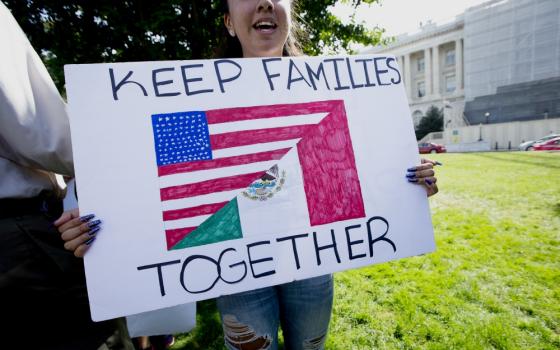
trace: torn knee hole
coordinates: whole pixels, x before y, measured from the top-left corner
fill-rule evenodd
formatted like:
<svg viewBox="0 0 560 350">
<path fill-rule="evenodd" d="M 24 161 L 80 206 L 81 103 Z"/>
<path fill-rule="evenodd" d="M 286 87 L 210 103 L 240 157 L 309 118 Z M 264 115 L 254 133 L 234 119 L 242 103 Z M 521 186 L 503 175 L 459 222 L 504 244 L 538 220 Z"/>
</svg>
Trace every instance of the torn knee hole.
<svg viewBox="0 0 560 350">
<path fill-rule="evenodd" d="M 233 315 L 223 315 L 223 328 L 225 341 L 233 348 L 241 350 L 261 350 L 268 349 L 272 342 L 270 335 L 258 335 L 252 327 L 242 323 Z"/>
</svg>

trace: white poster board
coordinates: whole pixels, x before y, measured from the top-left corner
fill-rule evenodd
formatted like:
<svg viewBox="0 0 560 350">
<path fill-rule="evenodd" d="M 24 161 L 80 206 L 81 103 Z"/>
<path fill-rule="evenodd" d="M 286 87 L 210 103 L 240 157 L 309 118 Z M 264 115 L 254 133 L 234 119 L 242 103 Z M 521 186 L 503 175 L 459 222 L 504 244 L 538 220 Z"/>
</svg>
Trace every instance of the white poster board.
<svg viewBox="0 0 560 350">
<path fill-rule="evenodd" d="M 82 214 L 95 213 L 103 222 L 103 229 L 86 256 L 86 274 L 93 320 L 100 320 L 147 311 L 425 253 L 435 250 L 430 214 L 425 189 L 406 181 L 406 169 L 419 163 L 418 149 L 401 76 L 393 56 L 370 56 L 233 59 L 74 65 L 65 67 L 75 165 Z"/>
<path fill-rule="evenodd" d="M 126 317 L 126 323 L 130 337 L 161 335 L 175 334 L 188 332 L 196 326 L 196 303 L 186 303 L 188 304 L 177 305 L 172 307 L 145 312 L 134 315 L 130 315 Z"/>
<path fill-rule="evenodd" d="M 129 337 L 149 336 L 156 335 L 174 334 L 187 332 L 194 328 L 196 324 L 196 303 L 188 303 L 166 308 L 126 316 L 126 321 Z M 75 180 L 71 179 L 67 184 L 67 188 L 66 195 L 63 201 L 63 207 L 65 211 L 78 208 L 78 203 L 75 190 Z"/>
</svg>

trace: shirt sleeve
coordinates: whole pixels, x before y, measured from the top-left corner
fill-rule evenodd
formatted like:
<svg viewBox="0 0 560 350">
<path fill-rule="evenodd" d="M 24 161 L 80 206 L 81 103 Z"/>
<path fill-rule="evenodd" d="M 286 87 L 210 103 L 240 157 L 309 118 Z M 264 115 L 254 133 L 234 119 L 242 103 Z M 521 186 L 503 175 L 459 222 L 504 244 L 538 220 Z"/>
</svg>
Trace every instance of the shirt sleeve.
<svg viewBox="0 0 560 350">
<path fill-rule="evenodd" d="M 69 123 L 65 104 L 57 90 L 55 85 L 42 61 L 9 11 L 0 1 L 0 46 L 2 50 L 0 57 L 0 156 L 21 166 L 73 176 L 73 167 Z"/>
</svg>

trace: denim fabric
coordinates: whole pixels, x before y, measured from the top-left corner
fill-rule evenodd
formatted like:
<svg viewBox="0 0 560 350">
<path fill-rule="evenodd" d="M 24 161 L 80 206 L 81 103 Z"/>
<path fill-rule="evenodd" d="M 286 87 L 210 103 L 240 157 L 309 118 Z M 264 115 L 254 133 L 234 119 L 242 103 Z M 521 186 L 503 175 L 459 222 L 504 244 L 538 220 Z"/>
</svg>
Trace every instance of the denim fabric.
<svg viewBox="0 0 560 350">
<path fill-rule="evenodd" d="M 333 298 L 333 283 L 332 274 L 318 277 L 231 295 L 223 296 L 217 299 L 217 304 L 221 315 L 224 332 L 225 345 L 229 349 L 267 349 L 276 350 L 278 346 L 278 329 L 280 324 L 283 330 L 285 349 L 290 350 L 308 350 L 323 349 L 331 314 Z"/>
</svg>

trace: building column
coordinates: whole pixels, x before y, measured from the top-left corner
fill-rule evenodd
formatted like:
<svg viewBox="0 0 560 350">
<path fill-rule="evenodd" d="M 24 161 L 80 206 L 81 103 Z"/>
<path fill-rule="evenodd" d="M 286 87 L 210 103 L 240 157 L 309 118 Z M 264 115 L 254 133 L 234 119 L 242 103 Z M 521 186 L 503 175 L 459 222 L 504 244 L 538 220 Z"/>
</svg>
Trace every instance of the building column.
<svg viewBox="0 0 560 350">
<path fill-rule="evenodd" d="M 424 69 L 425 77 L 426 95 L 428 96 L 432 95 L 432 85 L 433 87 L 432 81 L 433 81 L 431 64 L 432 64 L 430 48 L 426 48 L 424 51 L 424 59 L 425 65 Z"/>
<path fill-rule="evenodd" d="M 456 90 L 459 91 L 463 89 L 463 50 L 462 39 L 457 39 L 455 42 L 455 53 L 456 63 L 455 61 L 456 67 L 455 66 L 456 71 Z"/>
<path fill-rule="evenodd" d="M 439 52 L 439 46 L 434 46 L 433 49 L 433 68 L 432 72 L 433 80 L 432 79 L 433 87 L 433 94 L 437 96 L 441 95 L 440 94 L 440 73 Z"/>
<path fill-rule="evenodd" d="M 405 73 L 404 71 L 405 77 L 405 86 L 407 93 L 408 99 L 411 100 L 413 95 L 412 91 L 412 85 L 411 64 L 410 60 L 411 58 L 410 54 L 406 54 L 403 58 L 404 58 L 404 67 Z"/>
</svg>

